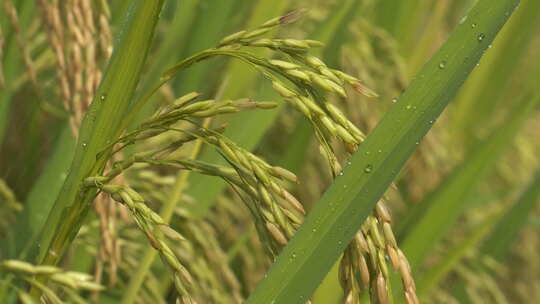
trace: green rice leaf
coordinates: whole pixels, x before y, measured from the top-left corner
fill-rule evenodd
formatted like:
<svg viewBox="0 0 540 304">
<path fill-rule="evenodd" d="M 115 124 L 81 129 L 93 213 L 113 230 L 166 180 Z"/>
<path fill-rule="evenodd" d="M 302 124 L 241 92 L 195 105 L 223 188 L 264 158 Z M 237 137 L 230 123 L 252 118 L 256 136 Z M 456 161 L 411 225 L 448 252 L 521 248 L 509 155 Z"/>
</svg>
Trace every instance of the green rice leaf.
<svg viewBox="0 0 540 304">
<path fill-rule="evenodd" d="M 38 258 L 38 263 L 56 265 L 76 235 L 91 205 L 89 203 L 94 199 L 94 194 L 90 193 L 84 197 L 79 196 L 82 181 L 86 176 L 98 174 L 104 168 L 105 160 L 97 156 L 120 132 L 119 127 L 121 119 L 127 113 L 130 101 L 137 86 L 163 2 L 162 0 L 152 1 L 133 1 L 126 15 L 126 20 L 120 32 L 120 38 L 116 42 L 116 47 L 99 88 L 91 105 L 84 118 L 72 165 L 58 197 L 46 221 L 44 230 L 38 245 L 40 250 Z"/>
<path fill-rule="evenodd" d="M 504 0 L 495 2 L 488 0 L 481 0 L 470 13 L 466 22 L 459 25 L 444 45 L 424 67 L 399 100 L 388 112 L 351 159 L 351 163 L 335 181 L 316 205 L 291 241 L 287 245 L 271 268 L 265 279 L 261 281 L 247 303 L 305 303 L 352 238 L 411 154 L 420 140 L 424 136 L 463 83 L 482 55 L 519 2 L 515 0 Z"/>
<path fill-rule="evenodd" d="M 505 258 L 509 251 L 512 247 L 512 243 L 516 240 L 518 234 L 524 227 L 528 223 L 527 218 L 538 204 L 540 196 L 540 170 L 538 170 L 532 180 L 518 200 L 512 204 L 511 208 L 507 211 L 484 242 L 480 249 L 480 253 L 489 255 L 501 261 Z"/>
<path fill-rule="evenodd" d="M 493 43 L 493 49 L 488 52 L 481 62 L 479 67 L 466 83 L 457 100 L 456 106 L 453 110 L 453 126 L 458 134 L 462 134 L 466 143 L 471 147 L 474 142 L 474 131 L 476 126 L 488 123 L 496 116 L 498 110 L 510 105 L 515 93 L 508 89 L 515 84 L 509 79 L 514 79 L 524 64 L 531 65 L 531 60 L 524 61 L 528 50 L 538 30 L 540 23 L 538 15 L 540 8 L 540 2 L 535 0 L 524 0 L 509 21 L 507 26 Z M 477 115 L 480 111 L 484 115 Z"/>
<path fill-rule="evenodd" d="M 429 253 L 452 227 L 458 218 L 468 207 L 470 195 L 478 184 L 489 173 L 505 150 L 511 147 L 511 142 L 526 120 L 536 105 L 540 102 L 540 98 L 536 97 L 526 96 L 521 104 L 514 107 L 513 111 L 509 113 L 508 119 L 501 124 L 492 134 L 471 153 L 461 165 L 457 167 L 433 193 L 423 202 L 417 205 L 410 218 L 411 228 L 406 231 L 401 250 L 406 254 L 413 269 L 420 265 Z"/>
<path fill-rule="evenodd" d="M 518 232 L 522 229 L 528 215 L 538 202 L 540 194 L 540 170 L 536 175 L 520 197 L 510 205 L 504 206 L 494 214 L 473 230 L 473 232 L 446 254 L 436 266 L 432 267 L 426 274 L 422 275 L 420 280 L 417 283 L 417 291 L 420 298 L 426 296 L 459 262 L 463 257 L 476 247 L 488 233 L 490 236 L 483 243 L 478 253 L 481 255 L 489 255 L 500 260 L 511 246 L 512 241 L 516 239 Z"/>
</svg>

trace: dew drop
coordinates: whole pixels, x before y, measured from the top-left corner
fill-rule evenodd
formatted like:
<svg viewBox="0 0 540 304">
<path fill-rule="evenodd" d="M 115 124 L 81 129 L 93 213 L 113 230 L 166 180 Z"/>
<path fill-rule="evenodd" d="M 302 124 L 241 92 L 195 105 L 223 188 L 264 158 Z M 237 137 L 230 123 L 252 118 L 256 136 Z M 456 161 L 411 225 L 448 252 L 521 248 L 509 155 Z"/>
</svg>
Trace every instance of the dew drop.
<svg viewBox="0 0 540 304">
<path fill-rule="evenodd" d="M 373 169 L 373 166 L 372 165 L 368 165 L 364 168 L 364 172 L 367 173 L 371 173 Z"/>
<path fill-rule="evenodd" d="M 486 35 L 482 33 L 480 34 L 479 34 L 477 38 L 479 42 L 482 42 L 484 40 L 485 36 Z"/>
<path fill-rule="evenodd" d="M 100 100 L 103 101 L 106 99 L 106 95 L 104 94 L 103 93 L 100 97 Z"/>
<path fill-rule="evenodd" d="M 477 24 L 476 23 L 472 23 L 471 26 L 471 28 L 476 28 L 477 26 Z"/>
<path fill-rule="evenodd" d="M 406 109 L 409 110 L 413 107 L 411 106 L 410 104 L 406 106 Z"/>
<path fill-rule="evenodd" d="M 380 149 L 379 148 L 378 153 L 382 153 L 382 150 Z"/>
<path fill-rule="evenodd" d="M 397 98 L 393 98 L 392 101 L 392 103 L 397 103 L 398 98 L 397 100 Z"/>
<path fill-rule="evenodd" d="M 440 62 L 438 67 L 440 68 L 438 69 L 444 69 L 446 66 L 446 60 L 445 62 L 444 60 Z"/>
<path fill-rule="evenodd" d="M 82 147 L 85 148 L 87 147 L 87 143 L 82 143 Z"/>
</svg>

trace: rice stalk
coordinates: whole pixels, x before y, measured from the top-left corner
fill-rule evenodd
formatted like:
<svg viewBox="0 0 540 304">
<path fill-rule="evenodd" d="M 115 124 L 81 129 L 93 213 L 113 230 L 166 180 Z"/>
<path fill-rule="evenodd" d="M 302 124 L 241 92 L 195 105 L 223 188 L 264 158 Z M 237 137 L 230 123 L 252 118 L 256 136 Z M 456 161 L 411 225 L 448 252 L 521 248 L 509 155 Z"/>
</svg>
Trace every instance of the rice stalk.
<svg viewBox="0 0 540 304">
<path fill-rule="evenodd" d="M 161 7 L 163 1 L 134 1 L 131 13 L 127 17 L 126 29 L 118 41 L 119 45 L 112 57 L 110 63 L 99 88 L 82 124 L 75 156 L 71 170 L 45 224 L 56 229 L 45 230 L 39 242 L 41 249 L 38 258 L 39 263 L 53 265 L 57 263 L 73 240 L 89 210 L 90 202 L 94 199 L 95 191 L 90 191 L 81 195 L 79 187 L 84 179 L 103 170 L 108 159 L 96 159 L 96 155 L 107 143 L 111 136 L 117 133 L 118 120 L 128 109 L 129 101 L 138 82 Z M 62 218 L 62 210 L 69 206 L 70 214 L 67 218 Z M 134 49 L 141 50 L 136 54 L 132 53 Z M 34 289 L 33 294 L 40 294 L 38 290 Z"/>
</svg>

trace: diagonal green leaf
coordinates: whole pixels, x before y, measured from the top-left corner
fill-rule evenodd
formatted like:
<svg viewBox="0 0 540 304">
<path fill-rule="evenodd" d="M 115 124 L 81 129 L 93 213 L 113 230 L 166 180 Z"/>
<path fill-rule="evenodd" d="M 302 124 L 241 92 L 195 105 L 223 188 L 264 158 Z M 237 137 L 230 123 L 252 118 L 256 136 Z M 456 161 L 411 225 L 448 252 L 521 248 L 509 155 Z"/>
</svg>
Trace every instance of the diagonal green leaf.
<svg viewBox="0 0 540 304">
<path fill-rule="evenodd" d="M 494 117 L 494 113 L 501 108 L 505 101 L 511 100 L 513 96 L 507 93 L 512 82 L 508 80 L 514 78 L 524 62 L 525 55 L 535 35 L 533 34 L 539 32 L 540 19 L 538 13 L 540 9 L 540 1 L 532 0 L 523 0 L 505 28 L 494 42 L 494 47 L 483 59 L 477 71 L 473 73 L 465 85 L 457 100 L 456 106 L 453 110 L 453 124 L 457 132 L 465 135 L 471 145 L 471 136 L 476 126 L 484 124 Z M 480 110 L 484 115 L 476 115 Z M 525 64 L 530 64 L 530 58 Z"/>
<path fill-rule="evenodd" d="M 480 253 L 489 255 L 499 260 L 503 260 L 508 252 L 512 248 L 512 244 L 516 239 L 519 232 L 527 223 L 526 218 L 532 213 L 534 209 L 540 202 L 540 170 L 537 170 L 536 174 L 521 196 L 504 215 L 484 242 L 480 249 Z"/>
<path fill-rule="evenodd" d="M 356 153 L 352 157 L 351 162 L 315 206 L 299 230 L 282 252 L 271 268 L 266 278 L 262 280 L 248 300 L 248 303 L 304 303 L 310 296 L 350 241 L 372 209 L 414 150 L 416 145 L 431 127 L 433 122 L 441 113 L 463 83 L 482 55 L 519 2 L 515 0 L 503 0 L 495 2 L 488 0 L 481 0 L 470 13 L 467 21 L 459 25 L 444 45 L 426 65 L 394 106 L 388 112 Z M 472 27 L 473 22 L 478 25 Z"/>
<path fill-rule="evenodd" d="M 428 197 L 427 201 L 417 205 L 417 215 L 411 217 L 412 226 L 407 232 L 401 248 L 407 256 L 413 269 L 420 265 L 430 251 L 452 226 L 468 206 L 468 199 L 478 183 L 489 173 L 505 150 L 511 147 L 511 141 L 523 125 L 536 105 L 540 102 L 540 98 L 536 97 L 526 96 L 521 104 L 517 106 L 510 112 L 507 120 L 498 128 L 466 158 L 465 162 L 456 168 L 445 181 Z"/>
<path fill-rule="evenodd" d="M 35 242 L 38 235 L 44 224 L 48 214 L 51 209 L 63 183 L 74 154 L 75 140 L 67 123 L 66 123 L 57 140 L 57 143 L 42 173 L 32 188 L 26 200 L 24 210 L 18 215 L 14 230 L 18 234 L 22 234 L 28 237 L 21 238 L 16 235 L 12 235 L 14 246 L 10 247 L 13 257 L 23 258 L 20 251 L 27 246 Z"/>
<path fill-rule="evenodd" d="M 129 9 L 114 53 L 93 101 L 83 121 L 72 165 L 58 197 L 46 221 L 44 230 L 38 245 L 40 250 L 38 260 L 42 264 L 56 264 L 63 255 L 77 233 L 89 209 L 93 194 L 83 197 L 79 195 L 81 184 L 85 177 L 97 174 L 104 166 L 104 160 L 98 161 L 97 156 L 110 142 L 114 138 L 118 136 L 121 118 L 127 113 L 130 100 L 134 93 L 147 55 L 161 8 L 163 0 L 144 1 L 140 0 L 133 0 Z"/>
<path fill-rule="evenodd" d="M 432 288 L 436 286 L 460 261 L 466 255 L 478 245 L 482 239 L 490 230 L 501 217 L 501 209 L 496 214 L 487 219 L 481 224 L 475 228 L 473 232 L 460 242 L 448 251 L 438 264 L 430 268 L 430 270 L 417 281 L 417 295 L 421 299 L 428 295 Z"/>
<path fill-rule="evenodd" d="M 515 202 L 510 205 L 504 206 L 480 225 L 474 229 L 472 233 L 459 243 L 445 255 L 437 265 L 433 267 L 425 274 L 421 278 L 417 283 L 417 293 L 420 298 L 428 295 L 432 288 L 438 284 L 459 262 L 466 254 L 478 246 L 478 245 L 487 234 L 491 235 L 484 241 L 479 251 L 479 255 L 489 255 L 500 260 L 509 249 L 518 232 L 522 229 L 528 214 L 537 204 L 540 193 L 540 170 L 537 173 L 520 197 Z"/>
</svg>

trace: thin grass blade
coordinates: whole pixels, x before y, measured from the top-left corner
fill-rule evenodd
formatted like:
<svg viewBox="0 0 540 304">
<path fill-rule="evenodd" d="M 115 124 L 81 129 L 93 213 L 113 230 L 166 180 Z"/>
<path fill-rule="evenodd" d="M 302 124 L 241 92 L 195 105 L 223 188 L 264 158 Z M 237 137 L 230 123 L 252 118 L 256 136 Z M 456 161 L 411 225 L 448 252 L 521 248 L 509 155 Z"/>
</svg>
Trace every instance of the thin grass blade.
<svg viewBox="0 0 540 304">
<path fill-rule="evenodd" d="M 516 240 L 518 234 L 524 227 L 528 223 L 527 218 L 538 204 L 540 196 L 540 170 L 537 170 L 536 174 L 526 189 L 521 196 L 504 215 L 484 242 L 479 251 L 480 253 L 489 255 L 501 261 L 505 258 L 509 251 L 512 247 L 512 243 Z"/>
</svg>

